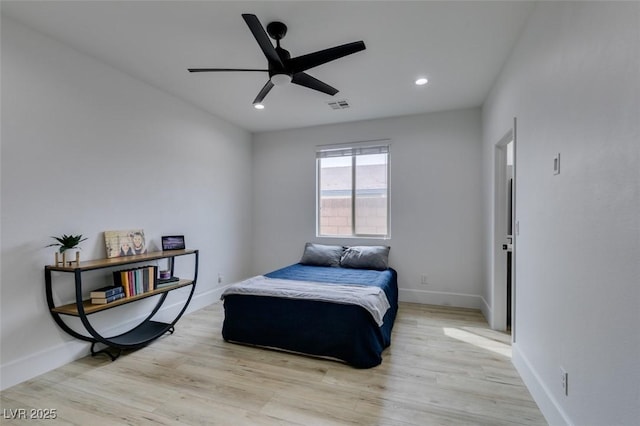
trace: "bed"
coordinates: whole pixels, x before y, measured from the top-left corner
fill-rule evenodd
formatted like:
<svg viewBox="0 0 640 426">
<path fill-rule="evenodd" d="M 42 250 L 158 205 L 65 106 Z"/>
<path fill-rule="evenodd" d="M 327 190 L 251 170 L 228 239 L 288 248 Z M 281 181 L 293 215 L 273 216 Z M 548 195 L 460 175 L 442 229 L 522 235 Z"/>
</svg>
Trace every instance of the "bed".
<svg viewBox="0 0 640 426">
<path fill-rule="evenodd" d="M 378 256 L 373 263 L 367 253 L 380 248 L 328 246 L 307 243 L 303 257 L 300 262 L 230 286 L 223 294 L 225 316 L 222 329 L 222 335 L 225 341 L 291 351 L 303 354 L 340 360 L 357 368 L 370 368 L 382 363 L 382 353 L 390 344 L 392 330 L 398 307 L 397 272 Z M 326 247 L 333 247 L 334 252 L 330 260 L 317 256 L 318 251 L 327 250 Z M 345 260 L 345 254 L 355 251 L 358 255 L 356 262 Z M 260 293 L 270 287 L 276 287 L 285 293 Z M 324 295 L 325 291 L 339 294 L 337 301 Z M 308 289 L 314 289 L 309 296 Z M 387 257 L 389 248 L 385 247 Z M 315 254 L 306 256 L 314 250 Z M 361 303 L 366 298 L 369 302 Z"/>
</svg>

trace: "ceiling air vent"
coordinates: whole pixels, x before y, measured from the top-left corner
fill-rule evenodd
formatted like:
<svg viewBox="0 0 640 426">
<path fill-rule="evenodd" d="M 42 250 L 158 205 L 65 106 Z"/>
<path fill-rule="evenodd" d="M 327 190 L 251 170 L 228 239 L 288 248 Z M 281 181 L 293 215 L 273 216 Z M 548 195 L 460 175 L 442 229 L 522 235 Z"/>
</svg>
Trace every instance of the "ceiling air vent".
<svg viewBox="0 0 640 426">
<path fill-rule="evenodd" d="M 336 110 L 349 108 L 350 106 L 347 101 L 348 100 L 337 100 L 339 101 L 335 101 L 327 102 L 327 103 L 332 109 Z"/>
</svg>

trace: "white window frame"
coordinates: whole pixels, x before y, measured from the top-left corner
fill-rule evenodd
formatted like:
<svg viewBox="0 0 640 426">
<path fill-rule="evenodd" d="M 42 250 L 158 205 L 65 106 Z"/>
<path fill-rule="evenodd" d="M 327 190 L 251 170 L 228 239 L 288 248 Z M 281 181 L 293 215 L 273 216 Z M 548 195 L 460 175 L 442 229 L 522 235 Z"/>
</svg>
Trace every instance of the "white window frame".
<svg viewBox="0 0 640 426">
<path fill-rule="evenodd" d="M 391 141 L 386 139 L 361 142 L 357 142 L 344 144 L 322 145 L 317 146 L 316 153 L 316 236 L 320 238 L 357 238 L 380 239 L 391 239 L 390 219 L 391 215 L 390 210 L 390 151 Z M 387 155 L 386 172 L 386 228 L 387 232 L 386 235 L 374 234 L 356 234 L 356 159 L 358 155 L 372 154 L 373 153 L 383 153 Z M 320 160 L 323 158 L 338 157 L 340 156 L 351 156 L 352 161 L 351 168 L 351 223 L 352 231 L 350 235 L 339 235 L 321 234 L 321 228 L 320 224 L 321 218 L 321 173 Z"/>
</svg>

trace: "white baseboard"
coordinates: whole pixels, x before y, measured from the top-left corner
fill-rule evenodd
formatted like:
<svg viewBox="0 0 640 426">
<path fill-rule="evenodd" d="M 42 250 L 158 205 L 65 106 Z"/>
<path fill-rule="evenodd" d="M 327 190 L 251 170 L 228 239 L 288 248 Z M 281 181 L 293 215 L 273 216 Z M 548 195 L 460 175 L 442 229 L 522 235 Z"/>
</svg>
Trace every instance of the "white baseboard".
<svg viewBox="0 0 640 426">
<path fill-rule="evenodd" d="M 74 341 L 65 342 L 19 359 L 0 365 L 0 390 L 4 390 L 20 383 L 38 376 L 87 355 L 89 345 L 84 342 L 79 340 L 72 340 Z"/>
<path fill-rule="evenodd" d="M 408 302 L 435 305 L 482 309 L 483 303 L 483 299 L 480 295 L 475 295 L 449 292 L 408 289 L 399 289 L 399 300 L 403 302 Z"/>
<path fill-rule="evenodd" d="M 8 388 L 57 368 L 88 355 L 90 348 L 90 343 L 74 339 L 55 346 L 13 361 L 0 365 L 0 391 Z M 194 295 L 185 314 L 196 311 L 219 301 L 224 288 L 218 288 Z M 180 302 L 164 306 L 153 318 L 162 320 L 164 315 L 168 318 L 175 317 L 182 305 Z M 145 316 L 128 320 L 125 324 L 120 324 L 112 331 L 129 329 L 128 324 L 138 324 Z"/>
<path fill-rule="evenodd" d="M 512 344 L 512 362 L 523 380 L 525 384 L 541 411 L 549 425 L 573 425 L 573 424 L 560 405 L 551 393 L 529 361 L 524 353 L 520 351 L 517 344 Z"/>
<path fill-rule="evenodd" d="M 482 297 L 481 296 L 481 301 L 482 303 L 480 309 L 488 324 L 491 325 L 493 320 L 493 311 L 486 300 Z"/>
</svg>

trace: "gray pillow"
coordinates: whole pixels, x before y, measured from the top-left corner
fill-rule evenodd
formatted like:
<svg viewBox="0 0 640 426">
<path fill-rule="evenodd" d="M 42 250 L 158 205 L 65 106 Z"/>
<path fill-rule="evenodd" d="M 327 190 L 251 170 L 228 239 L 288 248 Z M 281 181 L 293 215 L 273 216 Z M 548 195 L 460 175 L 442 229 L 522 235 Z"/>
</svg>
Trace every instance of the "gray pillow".
<svg viewBox="0 0 640 426">
<path fill-rule="evenodd" d="M 300 263 L 307 265 L 320 266 L 326 266 L 339 267 L 342 254 L 345 248 L 341 246 L 315 244 L 313 243 L 306 243 Z"/>
<path fill-rule="evenodd" d="M 385 270 L 388 268 L 388 258 L 390 247 L 384 246 L 353 246 L 347 248 L 342 255 L 340 265 L 346 268 Z"/>
</svg>

